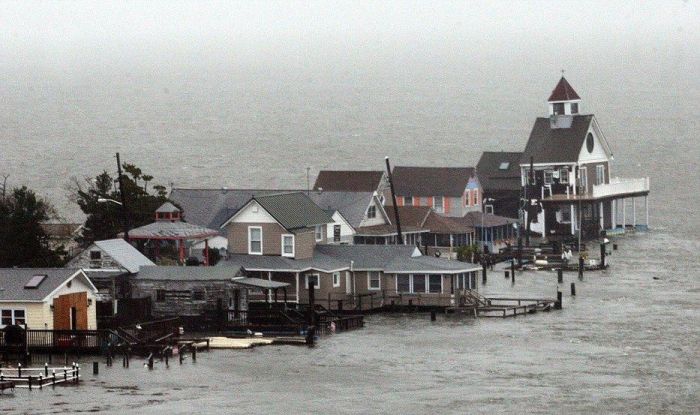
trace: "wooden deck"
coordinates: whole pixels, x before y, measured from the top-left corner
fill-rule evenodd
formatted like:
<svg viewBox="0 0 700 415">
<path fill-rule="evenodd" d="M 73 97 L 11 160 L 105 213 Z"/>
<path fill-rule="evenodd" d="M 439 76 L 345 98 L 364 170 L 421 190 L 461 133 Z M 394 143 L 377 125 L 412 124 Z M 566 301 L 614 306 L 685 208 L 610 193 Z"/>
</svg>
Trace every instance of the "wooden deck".
<svg viewBox="0 0 700 415">
<path fill-rule="evenodd" d="M 476 317 L 514 317 L 520 315 L 533 314 L 539 311 L 549 311 L 555 308 L 556 299 L 524 298 L 486 297 L 478 295 L 474 295 L 475 300 L 467 304 L 460 306 L 449 307 L 445 309 L 445 313 L 472 315 Z"/>
</svg>

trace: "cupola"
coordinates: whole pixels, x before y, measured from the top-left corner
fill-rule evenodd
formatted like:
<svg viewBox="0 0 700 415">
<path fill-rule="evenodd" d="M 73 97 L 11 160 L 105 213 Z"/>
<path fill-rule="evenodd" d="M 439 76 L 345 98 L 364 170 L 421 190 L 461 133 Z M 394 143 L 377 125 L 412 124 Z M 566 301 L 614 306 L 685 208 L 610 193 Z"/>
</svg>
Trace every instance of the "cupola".
<svg viewBox="0 0 700 415">
<path fill-rule="evenodd" d="M 171 202 L 167 202 L 162 205 L 156 210 L 156 221 L 168 221 L 173 222 L 181 220 L 181 211 L 175 206 Z"/>
<path fill-rule="evenodd" d="M 548 100 L 549 106 L 549 116 L 574 115 L 579 114 L 579 106 L 581 99 L 565 78 L 563 75 L 552 92 Z"/>
</svg>

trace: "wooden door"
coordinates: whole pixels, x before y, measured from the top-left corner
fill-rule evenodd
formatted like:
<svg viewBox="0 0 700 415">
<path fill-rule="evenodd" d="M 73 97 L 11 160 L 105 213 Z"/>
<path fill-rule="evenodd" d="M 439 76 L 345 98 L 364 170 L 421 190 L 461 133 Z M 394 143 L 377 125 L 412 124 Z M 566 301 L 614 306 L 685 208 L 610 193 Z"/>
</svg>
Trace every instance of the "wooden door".
<svg viewBox="0 0 700 415">
<path fill-rule="evenodd" d="M 62 295 L 58 297 L 54 298 L 54 330 L 88 330 L 87 305 L 87 292 L 81 293 L 77 293 Z"/>
</svg>

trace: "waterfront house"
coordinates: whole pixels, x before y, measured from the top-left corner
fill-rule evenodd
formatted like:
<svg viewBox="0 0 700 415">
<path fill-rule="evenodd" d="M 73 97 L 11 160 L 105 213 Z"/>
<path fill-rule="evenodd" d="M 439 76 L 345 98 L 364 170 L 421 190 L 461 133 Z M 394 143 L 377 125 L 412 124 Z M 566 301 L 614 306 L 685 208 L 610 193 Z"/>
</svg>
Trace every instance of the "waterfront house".
<svg viewBox="0 0 700 415">
<path fill-rule="evenodd" d="M 0 328 L 10 325 L 26 325 L 28 329 L 69 330 L 93 330 L 97 328 L 96 311 L 96 299 L 97 289 L 81 269 L 58 268 L 43 269 L 39 268 L 6 268 L 0 270 Z"/>
<path fill-rule="evenodd" d="M 446 216 L 463 217 L 468 211 L 481 211 L 482 190 L 474 168 L 466 167 L 421 167 L 395 166 L 392 172 L 392 177 L 398 206 L 427 206 L 433 208 L 436 212 Z M 385 197 L 388 204 L 392 203 L 391 194 L 387 193 Z"/>
<path fill-rule="evenodd" d="M 613 178 L 611 170 L 613 158 L 612 150 L 594 115 L 581 113 L 581 98 L 563 76 L 549 96 L 549 116 L 536 119 L 520 163 L 523 196 L 527 199 L 526 217 L 531 231 L 551 239 L 560 239 L 576 235 L 579 230 L 583 239 L 595 238 L 604 230 L 616 230 L 621 224 L 623 231 L 627 223 L 627 201 L 631 201 L 632 226 L 638 225 L 635 198 L 643 198 L 647 215 L 644 226 L 648 223 L 647 197 L 649 193 L 649 178 L 624 179 Z"/>
<path fill-rule="evenodd" d="M 523 152 L 500 152 L 484 152 L 477 165 L 476 172 L 483 190 L 484 206 L 484 212 L 511 218 L 519 218 L 519 208 L 521 201 L 521 177 L 520 162 Z"/>
</svg>

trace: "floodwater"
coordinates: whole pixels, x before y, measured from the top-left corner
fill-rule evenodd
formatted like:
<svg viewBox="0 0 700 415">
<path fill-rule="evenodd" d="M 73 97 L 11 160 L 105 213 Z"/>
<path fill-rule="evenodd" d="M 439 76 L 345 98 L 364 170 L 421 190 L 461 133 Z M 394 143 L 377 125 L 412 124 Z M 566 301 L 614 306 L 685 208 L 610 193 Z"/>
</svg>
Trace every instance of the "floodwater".
<svg viewBox="0 0 700 415">
<path fill-rule="evenodd" d="M 157 363 L 152 371 L 142 367 L 142 360 L 134 358 L 129 369 L 101 365 L 99 376 L 92 376 L 90 361 L 85 361 L 82 385 L 36 391 L 18 390 L 13 397 L 2 397 L 0 412 L 37 414 L 91 412 L 122 414 L 157 413 L 187 414 L 194 413 L 404 413 L 619 413 L 630 414 L 697 413 L 700 406 L 700 309 L 700 286 L 693 266 L 683 259 L 700 249 L 698 244 L 675 248 L 660 263 L 658 247 L 674 243 L 670 235 L 651 233 L 618 237 L 619 250 L 610 257 L 611 268 L 604 272 L 589 272 L 580 282 L 575 273 L 565 273 L 563 310 L 505 319 L 438 315 L 438 322 L 431 322 L 428 314 L 385 314 L 366 317 L 366 328 L 323 338 L 312 349 L 304 346 L 265 346 L 243 351 L 222 350 L 199 353 L 196 363 L 186 359 L 184 365 Z M 515 286 L 498 271 L 490 272 L 485 291 L 490 294 L 555 297 L 556 272 L 517 273 Z M 576 282 L 577 297 L 570 297 L 570 282 Z"/>
</svg>

